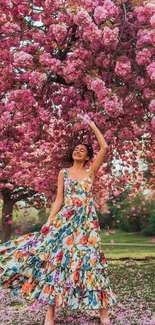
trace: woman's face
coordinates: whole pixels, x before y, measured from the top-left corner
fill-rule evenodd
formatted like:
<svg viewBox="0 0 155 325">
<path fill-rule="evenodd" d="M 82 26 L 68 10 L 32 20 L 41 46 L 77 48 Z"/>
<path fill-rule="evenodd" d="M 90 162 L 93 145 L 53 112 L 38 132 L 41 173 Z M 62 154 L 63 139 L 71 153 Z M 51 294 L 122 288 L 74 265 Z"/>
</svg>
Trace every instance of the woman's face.
<svg viewBox="0 0 155 325">
<path fill-rule="evenodd" d="M 87 149 L 85 145 L 80 144 L 76 146 L 72 154 L 72 158 L 75 160 L 81 161 L 81 162 L 86 160 L 87 157 L 88 159 L 87 153 Z"/>
</svg>

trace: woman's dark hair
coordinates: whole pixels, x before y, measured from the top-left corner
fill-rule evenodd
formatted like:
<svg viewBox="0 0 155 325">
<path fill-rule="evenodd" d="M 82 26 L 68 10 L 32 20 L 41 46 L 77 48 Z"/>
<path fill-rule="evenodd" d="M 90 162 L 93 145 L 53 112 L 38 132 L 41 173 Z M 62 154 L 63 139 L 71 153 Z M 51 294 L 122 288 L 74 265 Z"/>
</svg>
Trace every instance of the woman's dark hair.
<svg viewBox="0 0 155 325">
<path fill-rule="evenodd" d="M 93 156 L 93 150 L 92 145 L 84 143 L 79 143 L 86 146 L 85 147 L 87 148 L 87 154 L 89 157 L 90 160 Z"/>
<path fill-rule="evenodd" d="M 76 147 L 79 145 L 84 145 L 87 149 L 87 155 L 89 158 L 89 159 L 85 161 L 85 165 L 88 161 L 89 160 L 93 157 L 93 150 L 92 145 L 85 143 L 81 142 L 77 144 L 74 148 L 74 150 L 73 148 L 69 158 L 69 162 L 73 162 L 73 160 L 72 155 L 75 148 Z"/>
</svg>

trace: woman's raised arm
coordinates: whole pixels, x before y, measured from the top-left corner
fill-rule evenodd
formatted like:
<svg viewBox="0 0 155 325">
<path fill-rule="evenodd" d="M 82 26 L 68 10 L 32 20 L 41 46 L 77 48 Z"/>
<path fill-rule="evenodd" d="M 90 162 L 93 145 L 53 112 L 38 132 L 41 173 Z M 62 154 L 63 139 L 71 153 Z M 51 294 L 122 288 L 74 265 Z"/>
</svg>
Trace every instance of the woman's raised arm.
<svg viewBox="0 0 155 325">
<path fill-rule="evenodd" d="M 91 164 L 89 168 L 90 168 L 91 172 L 95 175 L 99 169 L 103 162 L 106 151 L 107 151 L 108 145 L 105 140 L 102 134 L 97 127 L 94 122 L 90 120 L 88 123 L 95 135 L 98 141 L 100 146 L 100 150 L 97 155 L 95 159 Z"/>
</svg>

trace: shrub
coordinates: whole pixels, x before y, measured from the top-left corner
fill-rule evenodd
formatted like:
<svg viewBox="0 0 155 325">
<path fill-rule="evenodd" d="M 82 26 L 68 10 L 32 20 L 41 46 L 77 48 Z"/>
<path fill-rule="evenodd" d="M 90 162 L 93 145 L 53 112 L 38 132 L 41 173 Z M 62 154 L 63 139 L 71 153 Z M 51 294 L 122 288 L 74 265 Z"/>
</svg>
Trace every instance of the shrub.
<svg viewBox="0 0 155 325">
<path fill-rule="evenodd" d="M 142 230 L 142 234 L 146 236 L 154 236 L 155 234 L 155 211 L 151 216 L 148 221 L 148 226 Z"/>
</svg>

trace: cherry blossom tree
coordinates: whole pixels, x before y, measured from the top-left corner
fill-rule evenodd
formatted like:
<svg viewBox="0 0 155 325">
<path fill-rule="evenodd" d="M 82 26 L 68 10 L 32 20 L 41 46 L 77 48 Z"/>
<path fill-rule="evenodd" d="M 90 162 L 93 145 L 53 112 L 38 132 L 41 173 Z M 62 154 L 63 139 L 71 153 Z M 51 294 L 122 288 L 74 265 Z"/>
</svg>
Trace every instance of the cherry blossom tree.
<svg viewBox="0 0 155 325">
<path fill-rule="evenodd" d="M 86 113 L 92 118 L 103 133 L 109 145 L 109 149 L 103 168 L 98 175 L 94 191 L 97 198 L 99 189 L 101 196 L 108 197 L 108 191 L 117 196 L 131 179 L 129 167 L 134 168 L 134 178 L 140 177 L 135 183 L 135 191 L 141 184 L 141 176 L 139 177 L 139 165 L 137 159 L 138 152 L 147 149 L 155 134 L 155 65 L 154 61 L 155 51 L 155 1 L 104 0 L 4 0 L 1 2 L 0 23 L 1 33 L 0 46 L 1 71 L 0 78 L 1 101 L 0 106 L 1 111 L 0 130 L 1 134 L 0 147 L 1 156 L 0 173 L 0 185 L 3 201 L 3 230 L 5 225 L 7 231 L 14 202 L 24 197 L 28 203 L 40 205 L 43 201 L 39 199 L 41 195 L 46 197 L 48 207 L 55 196 L 57 172 L 63 166 L 69 152 L 78 141 L 84 139 L 93 143 L 95 154 L 99 150 L 98 145 L 88 127 L 77 120 L 77 114 Z M 121 175 L 117 175 L 116 170 L 115 159 L 119 160 L 122 167 Z M 8 211 L 6 206 L 12 199 L 12 203 Z"/>
</svg>

